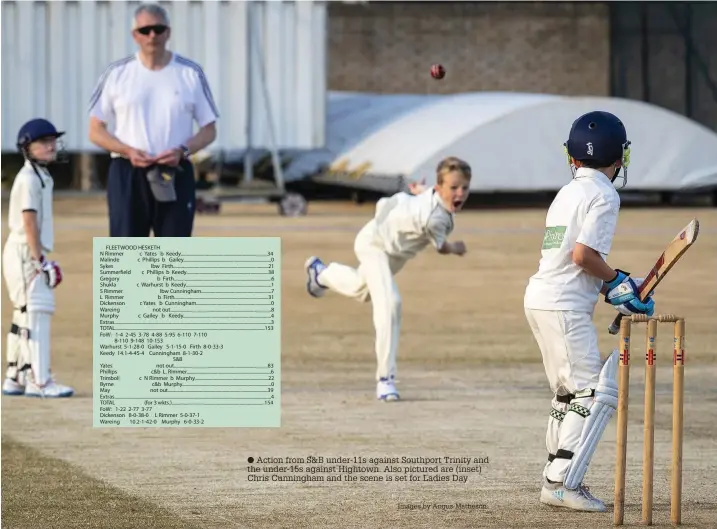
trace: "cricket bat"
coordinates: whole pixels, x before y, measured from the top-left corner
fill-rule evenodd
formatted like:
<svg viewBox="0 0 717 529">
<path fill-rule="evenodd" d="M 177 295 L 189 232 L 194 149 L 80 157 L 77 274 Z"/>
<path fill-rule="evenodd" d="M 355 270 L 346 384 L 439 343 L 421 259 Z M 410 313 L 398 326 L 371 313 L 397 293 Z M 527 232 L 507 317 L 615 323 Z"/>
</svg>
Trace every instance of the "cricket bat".
<svg viewBox="0 0 717 529">
<path fill-rule="evenodd" d="M 695 218 L 671 241 L 650 271 L 645 277 L 644 281 L 638 289 L 640 300 L 643 301 L 652 293 L 657 285 L 662 281 L 665 276 L 697 239 L 699 231 L 699 221 Z M 618 333 L 623 314 L 619 314 L 608 328 L 609 333 L 613 335 Z"/>
</svg>

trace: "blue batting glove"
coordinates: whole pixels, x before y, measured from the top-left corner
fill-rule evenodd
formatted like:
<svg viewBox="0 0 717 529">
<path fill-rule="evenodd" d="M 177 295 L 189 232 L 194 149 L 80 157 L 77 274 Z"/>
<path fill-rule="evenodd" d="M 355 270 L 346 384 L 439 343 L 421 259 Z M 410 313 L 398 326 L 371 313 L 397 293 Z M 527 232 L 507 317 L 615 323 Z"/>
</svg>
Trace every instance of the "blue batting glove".
<svg viewBox="0 0 717 529">
<path fill-rule="evenodd" d="M 625 272 L 619 269 L 616 269 L 616 277 L 612 280 L 606 283 L 607 288 L 608 286 L 608 291 L 611 290 L 629 278 L 630 272 Z"/>
<path fill-rule="evenodd" d="M 634 281 L 629 277 L 629 273 L 616 269 L 617 274 L 615 278 L 609 282 L 606 282 L 607 290 L 605 296 L 605 301 L 615 306 L 624 304 L 633 300 L 639 300 L 639 296 L 638 287 Z"/>
<path fill-rule="evenodd" d="M 650 317 L 654 314 L 654 302 L 650 296 L 644 302 L 639 300 L 637 298 L 622 304 L 614 306 L 617 311 L 626 316 L 631 316 L 635 314 L 644 314 Z"/>
</svg>

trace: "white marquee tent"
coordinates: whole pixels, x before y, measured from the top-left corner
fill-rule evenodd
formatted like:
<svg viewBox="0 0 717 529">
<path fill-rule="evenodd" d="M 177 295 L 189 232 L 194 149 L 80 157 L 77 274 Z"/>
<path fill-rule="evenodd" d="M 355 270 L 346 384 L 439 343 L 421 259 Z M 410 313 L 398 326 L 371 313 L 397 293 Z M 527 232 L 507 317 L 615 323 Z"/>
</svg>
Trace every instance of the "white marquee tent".
<svg viewBox="0 0 717 529">
<path fill-rule="evenodd" d="M 553 191 L 563 186 L 571 175 L 563 149 L 571 124 L 579 115 L 592 110 L 605 110 L 617 114 L 625 123 L 632 146 L 627 190 L 643 191 L 670 191 L 717 186 L 717 134 L 689 119 L 657 106 L 631 100 L 595 97 L 576 97 L 515 93 L 471 93 L 452 95 L 384 95 L 357 93 L 330 92 L 328 104 L 326 149 L 300 155 L 287 169 L 287 179 L 291 180 L 330 167 L 355 172 L 354 179 L 363 175 L 381 178 L 425 179 L 429 185 L 435 181 L 435 167 L 441 158 L 452 154 L 467 160 L 474 168 L 473 191 L 489 192 Z"/>
</svg>

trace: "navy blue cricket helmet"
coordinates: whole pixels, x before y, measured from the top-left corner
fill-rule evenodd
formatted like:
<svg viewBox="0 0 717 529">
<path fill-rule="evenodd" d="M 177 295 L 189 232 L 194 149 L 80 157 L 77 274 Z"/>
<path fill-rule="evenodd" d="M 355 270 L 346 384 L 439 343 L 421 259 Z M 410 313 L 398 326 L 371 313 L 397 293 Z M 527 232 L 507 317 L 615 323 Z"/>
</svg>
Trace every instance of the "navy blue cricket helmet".
<svg viewBox="0 0 717 529">
<path fill-rule="evenodd" d="M 54 125 L 46 119 L 38 118 L 29 121 L 23 125 L 18 133 L 17 145 L 21 150 L 31 143 L 40 139 L 50 137 L 58 138 L 64 135 L 65 131 L 58 131 Z"/>
<path fill-rule="evenodd" d="M 629 143 L 625 126 L 619 118 L 613 114 L 603 111 L 594 111 L 585 114 L 576 119 L 571 128 L 568 140 L 565 144 L 568 155 L 577 161 L 585 162 L 591 167 L 607 167 L 619 161 L 622 165 L 616 169 L 612 182 L 618 177 L 621 168 L 625 169 L 623 187 L 626 183 L 626 174 L 629 161 Z"/>
<path fill-rule="evenodd" d="M 25 123 L 19 130 L 17 140 L 17 146 L 20 151 L 26 158 L 30 158 L 28 147 L 33 142 L 45 138 L 61 138 L 66 133 L 63 131 L 58 131 L 54 125 L 48 120 L 41 118 L 36 118 Z M 56 162 L 63 162 L 67 160 L 66 152 L 64 150 L 64 146 L 60 144 L 57 149 L 57 157 Z"/>
</svg>

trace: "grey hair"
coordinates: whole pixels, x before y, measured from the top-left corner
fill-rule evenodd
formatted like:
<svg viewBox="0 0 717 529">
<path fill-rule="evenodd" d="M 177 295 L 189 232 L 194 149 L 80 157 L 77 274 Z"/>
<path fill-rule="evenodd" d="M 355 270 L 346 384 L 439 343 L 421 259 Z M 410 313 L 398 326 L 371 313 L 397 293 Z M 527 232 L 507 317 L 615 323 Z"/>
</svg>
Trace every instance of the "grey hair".
<svg viewBox="0 0 717 529">
<path fill-rule="evenodd" d="M 144 12 L 148 13 L 162 20 L 166 26 L 170 25 L 169 17 L 167 12 L 161 5 L 157 4 L 140 4 L 136 9 L 134 13 L 134 25 L 136 28 L 136 20 L 139 15 Z"/>
</svg>

